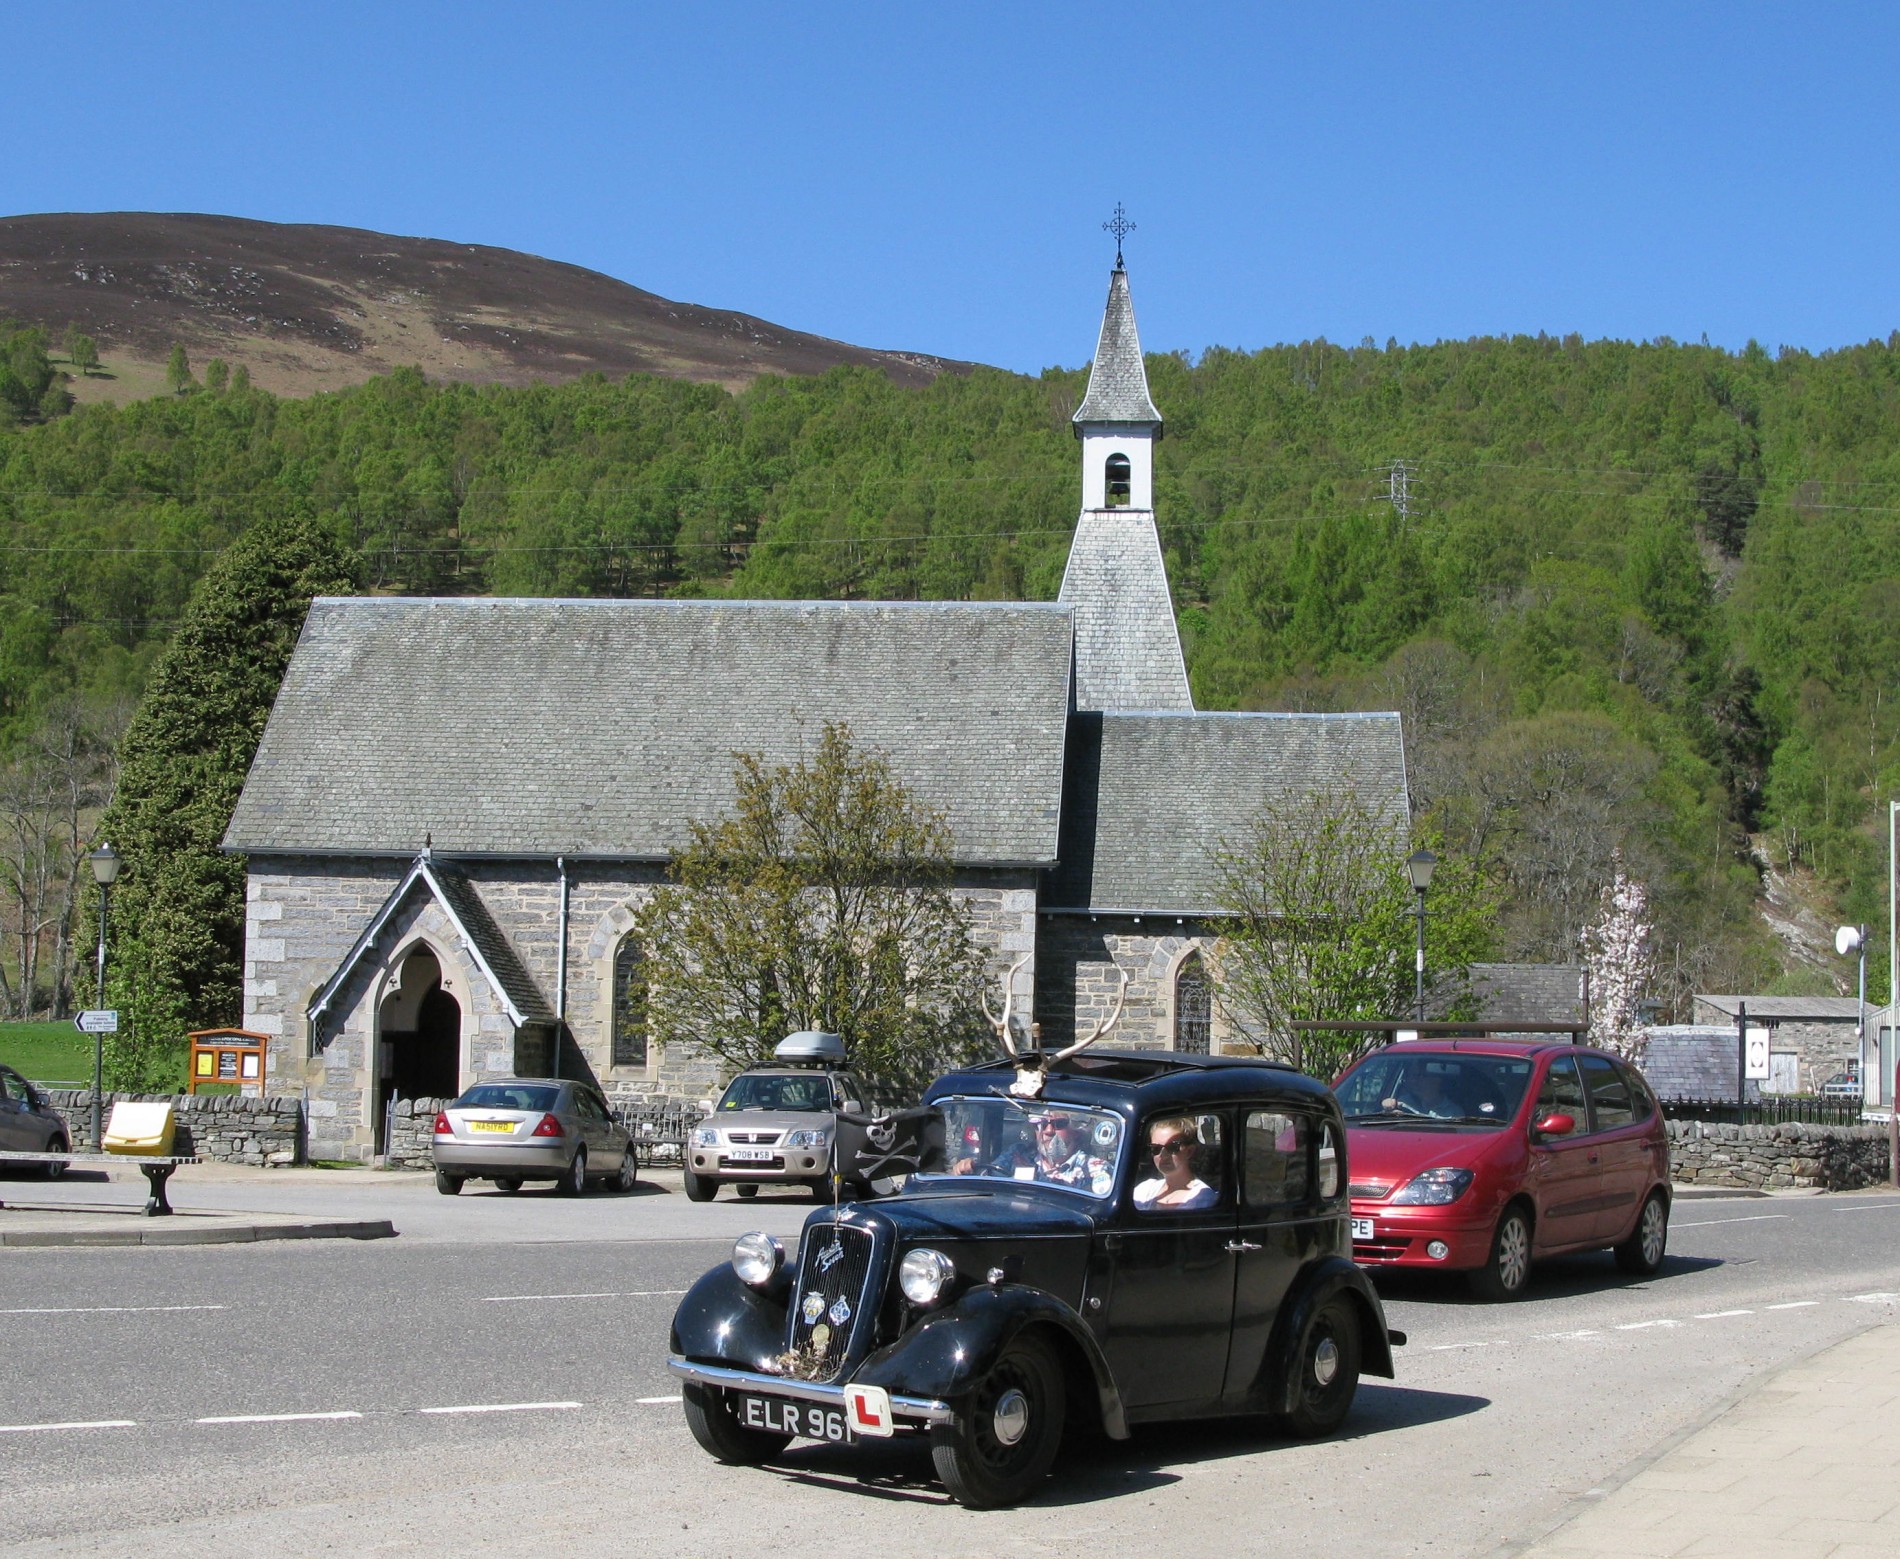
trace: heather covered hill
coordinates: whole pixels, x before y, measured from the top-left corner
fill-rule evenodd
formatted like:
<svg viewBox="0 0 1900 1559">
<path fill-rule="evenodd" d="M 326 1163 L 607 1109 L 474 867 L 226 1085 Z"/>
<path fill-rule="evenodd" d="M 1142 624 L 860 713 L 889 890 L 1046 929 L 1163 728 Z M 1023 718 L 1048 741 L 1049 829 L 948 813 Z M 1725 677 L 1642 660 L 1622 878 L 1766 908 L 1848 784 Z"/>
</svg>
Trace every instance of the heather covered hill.
<svg viewBox="0 0 1900 1559">
<path fill-rule="evenodd" d="M 1501 954 L 1569 958 L 1617 853 L 1653 887 L 1668 994 L 1828 979 L 1826 967 L 1787 958 L 1757 914 L 1763 860 L 1841 918 L 1876 920 L 1885 860 L 1871 821 L 1900 781 L 1900 340 L 1819 354 L 1535 337 L 1348 349 L 1325 343 L 1149 359 L 1152 394 L 1169 422 L 1157 465 L 1158 515 L 1200 706 L 1404 711 L 1414 801 L 1505 888 Z M 56 710 L 133 691 L 209 558 L 265 514 L 308 513 L 364 555 L 371 587 L 383 591 L 1052 599 L 1076 514 L 1075 370 L 1027 378 L 984 369 L 909 386 L 848 366 L 812 378 L 761 377 L 740 390 L 645 375 L 522 388 L 436 383 L 409 369 L 300 401 L 229 386 L 59 415 L 0 434 L 0 731 L 21 752 Z M 1409 461 L 1407 515 L 1395 511 L 1386 465 Z"/>
<path fill-rule="evenodd" d="M 420 366 L 434 379 L 515 385 L 565 381 L 589 373 L 649 372 L 738 388 L 761 373 L 812 374 L 843 364 L 873 367 L 903 384 L 922 384 L 950 365 L 924 354 L 876 351 L 793 331 L 747 315 L 671 301 L 586 269 L 508 250 L 335 227 L 190 214 L 108 213 L 0 217 L 0 317 L 40 327 L 57 344 L 71 327 L 96 342 L 105 371 L 76 381 L 79 398 L 122 400 L 160 390 L 174 344 L 196 365 L 214 358 L 246 369 L 253 384 L 288 396 L 346 387 L 400 366 Z"/>
</svg>

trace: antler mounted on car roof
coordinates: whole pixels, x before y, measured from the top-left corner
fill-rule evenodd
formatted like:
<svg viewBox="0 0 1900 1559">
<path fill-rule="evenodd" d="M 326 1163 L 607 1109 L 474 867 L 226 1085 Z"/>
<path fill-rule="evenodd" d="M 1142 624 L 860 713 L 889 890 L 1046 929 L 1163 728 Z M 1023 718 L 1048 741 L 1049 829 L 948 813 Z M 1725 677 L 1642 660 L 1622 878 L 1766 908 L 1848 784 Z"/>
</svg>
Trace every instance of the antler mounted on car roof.
<svg viewBox="0 0 1900 1559">
<path fill-rule="evenodd" d="M 1030 960 L 1026 954 L 1002 976 L 1004 1002 L 1000 1014 L 992 1011 L 986 995 L 981 998 L 984 1013 L 1000 1039 L 1009 1057 L 1017 1062 L 1016 1076 L 1008 1091 L 1014 1096 L 1031 1099 L 1040 1095 L 1047 1066 L 1073 1056 L 1098 1040 L 1119 1021 L 1124 1009 L 1128 978 L 1126 971 L 1116 965 L 1119 982 L 1114 1009 L 1087 1034 L 1053 1055 L 1045 1054 L 1035 1042 L 1033 1029 L 1029 1048 L 1019 1048 L 1011 1028 L 1015 976 Z"/>
</svg>

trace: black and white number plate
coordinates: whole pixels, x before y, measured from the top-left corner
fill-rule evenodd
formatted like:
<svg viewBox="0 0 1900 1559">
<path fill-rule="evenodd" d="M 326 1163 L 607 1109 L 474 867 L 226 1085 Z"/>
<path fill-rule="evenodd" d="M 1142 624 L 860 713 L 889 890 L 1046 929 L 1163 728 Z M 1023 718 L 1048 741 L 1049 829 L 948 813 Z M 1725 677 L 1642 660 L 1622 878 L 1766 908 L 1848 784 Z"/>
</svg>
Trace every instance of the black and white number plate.
<svg viewBox="0 0 1900 1559">
<path fill-rule="evenodd" d="M 1366 1218 L 1354 1217 L 1351 1221 L 1351 1238 L 1360 1241 L 1372 1241 L 1375 1236 L 1373 1218 Z"/>
<path fill-rule="evenodd" d="M 829 1442 L 845 1442 L 852 1439 L 843 1405 L 834 1406 L 733 1392 L 732 1404 L 738 1423 L 745 1428 Z"/>
</svg>

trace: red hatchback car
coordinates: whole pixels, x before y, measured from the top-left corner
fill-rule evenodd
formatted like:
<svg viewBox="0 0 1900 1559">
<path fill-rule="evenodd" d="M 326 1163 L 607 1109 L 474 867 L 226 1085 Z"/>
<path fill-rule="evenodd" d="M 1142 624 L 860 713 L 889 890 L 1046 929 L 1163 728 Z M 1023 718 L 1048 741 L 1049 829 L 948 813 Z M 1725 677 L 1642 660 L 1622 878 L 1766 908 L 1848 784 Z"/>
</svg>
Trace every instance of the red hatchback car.
<svg viewBox="0 0 1900 1559">
<path fill-rule="evenodd" d="M 1670 1203 L 1670 1160 L 1661 1110 L 1641 1074 L 1626 1061 L 1594 1047 L 1495 1040 L 1420 1040 L 1395 1043 L 1366 1056 L 1335 1083 L 1348 1131 L 1353 1251 L 1361 1266 L 1465 1271 L 1479 1296 L 1500 1301 L 1522 1293 L 1533 1259 L 1609 1247 L 1626 1273 L 1653 1274 L 1664 1258 Z"/>
</svg>

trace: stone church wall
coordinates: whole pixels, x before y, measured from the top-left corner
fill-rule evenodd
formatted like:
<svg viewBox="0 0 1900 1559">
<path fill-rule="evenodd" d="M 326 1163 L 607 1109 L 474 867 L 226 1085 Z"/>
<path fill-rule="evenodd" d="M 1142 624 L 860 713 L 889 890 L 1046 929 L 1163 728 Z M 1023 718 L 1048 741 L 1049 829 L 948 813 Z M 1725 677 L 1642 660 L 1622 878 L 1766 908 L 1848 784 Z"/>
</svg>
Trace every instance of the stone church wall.
<svg viewBox="0 0 1900 1559">
<path fill-rule="evenodd" d="M 1175 917 L 1125 917 L 1045 914 L 1039 927 L 1037 991 L 1044 1045 L 1064 1045 L 1112 1013 L 1119 983 L 1117 968 L 1129 976 L 1123 1016 L 1102 1043 L 1128 1047 L 1173 1048 L 1176 1030 L 1176 977 L 1184 958 L 1198 951 L 1213 973 L 1215 936 L 1205 922 Z M 1213 1014 L 1212 1048 L 1219 1050 L 1225 1033 L 1218 1003 Z"/>
</svg>

